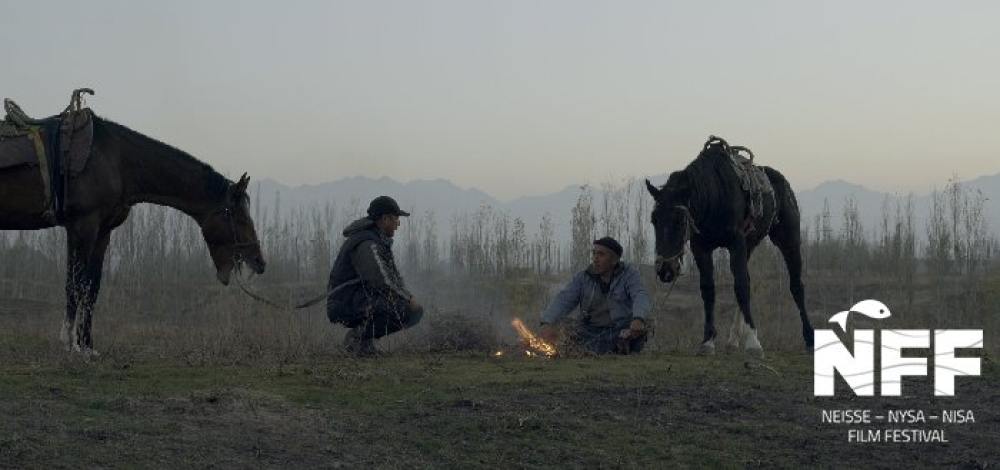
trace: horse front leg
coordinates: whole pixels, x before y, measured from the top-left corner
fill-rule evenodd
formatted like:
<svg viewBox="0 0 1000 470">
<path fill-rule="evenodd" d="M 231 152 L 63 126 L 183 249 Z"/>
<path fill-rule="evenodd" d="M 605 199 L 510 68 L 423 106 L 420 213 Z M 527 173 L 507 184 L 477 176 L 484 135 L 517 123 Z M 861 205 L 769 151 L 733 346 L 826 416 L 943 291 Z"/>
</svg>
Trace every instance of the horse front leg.
<svg viewBox="0 0 1000 470">
<path fill-rule="evenodd" d="M 713 355 L 715 351 L 715 346 L 714 342 L 716 335 L 714 320 L 715 296 L 714 273 L 714 266 L 711 254 L 712 250 L 706 248 L 692 242 L 692 252 L 699 272 L 700 282 L 700 291 L 703 302 L 705 318 L 703 341 L 699 349 L 698 355 Z"/>
<path fill-rule="evenodd" d="M 750 281 L 749 277 L 748 264 L 749 251 L 742 237 L 737 237 L 741 240 L 729 248 L 730 254 L 730 267 L 734 281 L 734 290 L 736 299 L 743 316 L 745 326 L 747 330 L 745 349 L 748 355 L 758 358 L 762 358 L 764 353 L 758 339 L 751 308 Z"/>
</svg>

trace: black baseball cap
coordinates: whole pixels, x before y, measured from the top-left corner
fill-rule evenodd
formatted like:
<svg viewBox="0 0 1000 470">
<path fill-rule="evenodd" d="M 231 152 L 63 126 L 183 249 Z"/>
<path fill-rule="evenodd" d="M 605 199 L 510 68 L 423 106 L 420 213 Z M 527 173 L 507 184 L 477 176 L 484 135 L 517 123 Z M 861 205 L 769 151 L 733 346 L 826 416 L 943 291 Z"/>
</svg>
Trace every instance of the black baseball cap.
<svg viewBox="0 0 1000 470">
<path fill-rule="evenodd" d="M 367 213 L 370 218 L 375 219 L 383 215 L 410 216 L 410 213 L 402 210 L 398 204 L 393 198 L 386 196 L 380 196 L 372 200 L 367 210 Z"/>
</svg>

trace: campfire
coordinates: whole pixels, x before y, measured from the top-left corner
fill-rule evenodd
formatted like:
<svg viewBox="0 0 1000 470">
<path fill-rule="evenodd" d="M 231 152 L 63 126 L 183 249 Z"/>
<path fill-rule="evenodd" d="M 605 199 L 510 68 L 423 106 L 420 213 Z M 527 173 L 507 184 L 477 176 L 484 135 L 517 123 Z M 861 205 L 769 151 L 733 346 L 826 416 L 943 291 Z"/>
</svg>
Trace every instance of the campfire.
<svg viewBox="0 0 1000 470">
<path fill-rule="evenodd" d="M 554 345 L 549 343 L 537 336 L 529 329 L 524 324 L 520 319 L 516 318 L 511 322 L 521 339 L 520 348 L 527 357 L 534 357 L 538 356 L 553 357 L 557 355 L 557 351 Z M 502 357 L 506 354 L 504 350 L 498 350 L 492 355 L 495 357 Z"/>
</svg>

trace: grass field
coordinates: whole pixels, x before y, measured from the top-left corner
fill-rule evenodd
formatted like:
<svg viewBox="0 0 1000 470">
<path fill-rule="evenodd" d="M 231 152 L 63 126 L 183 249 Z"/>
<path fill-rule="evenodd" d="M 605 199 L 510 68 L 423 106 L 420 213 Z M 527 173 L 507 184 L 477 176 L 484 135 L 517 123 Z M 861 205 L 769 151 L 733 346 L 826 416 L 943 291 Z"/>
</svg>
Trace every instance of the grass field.
<svg viewBox="0 0 1000 470">
<path fill-rule="evenodd" d="M 959 379 L 956 398 L 933 398 L 929 383 L 916 379 L 904 383 L 904 398 L 855 398 L 841 386 L 841 398 L 812 397 L 812 357 L 804 354 L 775 353 L 759 365 L 747 364 L 739 354 L 710 357 L 656 353 L 632 357 L 531 359 L 519 357 L 492 358 L 488 353 L 416 354 L 401 353 L 365 360 L 331 356 L 298 363 L 265 363 L 257 365 L 195 365 L 173 360 L 130 361 L 127 356 L 110 353 L 90 363 L 74 356 L 42 354 L 43 360 L 28 360 L 24 350 L 52 345 L 0 344 L 6 357 L 16 347 L 22 359 L 0 364 L 0 468 L 110 467 L 235 468 L 264 467 L 329 468 L 389 467 L 504 468 L 559 467 L 665 468 L 828 467 L 996 467 L 1000 425 L 1000 394 L 996 364 L 989 356 L 982 358 L 983 377 Z M 921 409 L 928 413 L 949 409 L 973 410 L 975 423 L 898 425 L 904 428 L 943 429 L 950 443 L 847 443 L 847 432 L 852 427 L 875 429 L 889 425 L 856 426 L 821 423 L 822 409 Z"/>
<path fill-rule="evenodd" d="M 63 298 L 57 282 L 10 281 L 0 287 L 0 468 L 749 468 L 895 468 L 906 467 L 997 468 L 1000 430 L 1000 373 L 996 368 L 1000 279 L 995 271 L 972 290 L 957 277 L 942 285 L 929 275 L 916 278 L 911 294 L 905 284 L 872 276 L 849 277 L 817 271 L 808 279 L 808 309 L 815 327 L 827 327 L 830 316 L 864 298 L 881 299 L 891 307 L 894 316 L 878 324 L 860 317 L 851 320 L 855 328 L 976 328 L 985 331 L 981 376 L 957 380 L 957 397 L 935 398 L 928 379 L 907 378 L 900 398 L 857 398 L 840 382 L 837 399 L 813 397 L 812 357 L 803 353 L 800 325 L 782 266 L 775 274 L 763 268 L 752 283 L 755 315 L 767 358 L 748 367 L 743 355 L 726 345 L 740 323 L 729 279 L 720 274 L 717 320 L 720 356 L 693 357 L 701 339 L 703 319 L 697 276 L 685 276 L 671 289 L 646 276 L 654 302 L 655 333 L 643 355 L 630 357 L 493 358 L 490 352 L 512 340 L 511 317 L 534 322 L 564 278 L 556 275 L 516 279 L 413 276 L 413 288 L 431 311 L 422 324 L 382 342 L 388 356 L 364 360 L 343 357 L 336 351 L 345 330 L 328 322 L 321 308 L 294 312 L 262 306 L 240 292 L 194 278 L 182 282 L 110 283 L 102 293 L 94 319 L 95 346 L 103 355 L 91 362 L 65 352 L 56 339 L 63 316 Z M 894 410 L 920 410 L 929 416 L 947 410 L 972 410 L 975 422 L 855 425 L 822 423 L 823 410 L 868 409 L 875 415 Z M 848 442 L 849 431 L 890 429 L 943 430 L 947 443 Z M 262 284 L 251 286 L 288 304 L 322 290 L 322 278 L 312 284 Z"/>
</svg>

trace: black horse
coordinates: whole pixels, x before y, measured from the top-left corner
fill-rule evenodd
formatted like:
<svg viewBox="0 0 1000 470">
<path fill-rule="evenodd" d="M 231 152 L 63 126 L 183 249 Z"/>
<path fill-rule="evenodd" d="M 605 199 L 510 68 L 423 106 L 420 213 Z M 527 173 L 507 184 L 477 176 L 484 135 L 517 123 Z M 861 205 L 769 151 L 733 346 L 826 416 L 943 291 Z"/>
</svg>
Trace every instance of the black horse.
<svg viewBox="0 0 1000 470">
<path fill-rule="evenodd" d="M 767 235 L 783 254 L 790 280 L 790 291 L 798 308 L 806 347 L 811 351 L 813 346 L 813 329 L 806 314 L 801 269 L 800 215 L 795 197 L 787 180 L 776 169 L 752 165 L 753 154 L 744 147 L 731 147 L 722 139 L 712 136 L 696 159 L 683 170 L 672 173 L 662 188 L 656 188 L 647 180 L 646 185 L 655 202 L 652 214 L 656 244 L 656 272 L 661 281 L 669 283 L 677 278 L 685 245 L 690 239 L 691 250 L 700 274 L 700 286 L 705 312 L 705 325 L 701 354 L 713 354 L 716 334 L 714 323 L 715 292 L 712 252 L 719 247 L 728 249 L 736 299 L 749 332 L 745 347 L 748 353 L 759 356 L 763 354 L 757 335 L 750 304 L 748 260 L 754 249 Z M 749 160 L 741 156 L 742 151 L 750 156 Z"/>
</svg>

